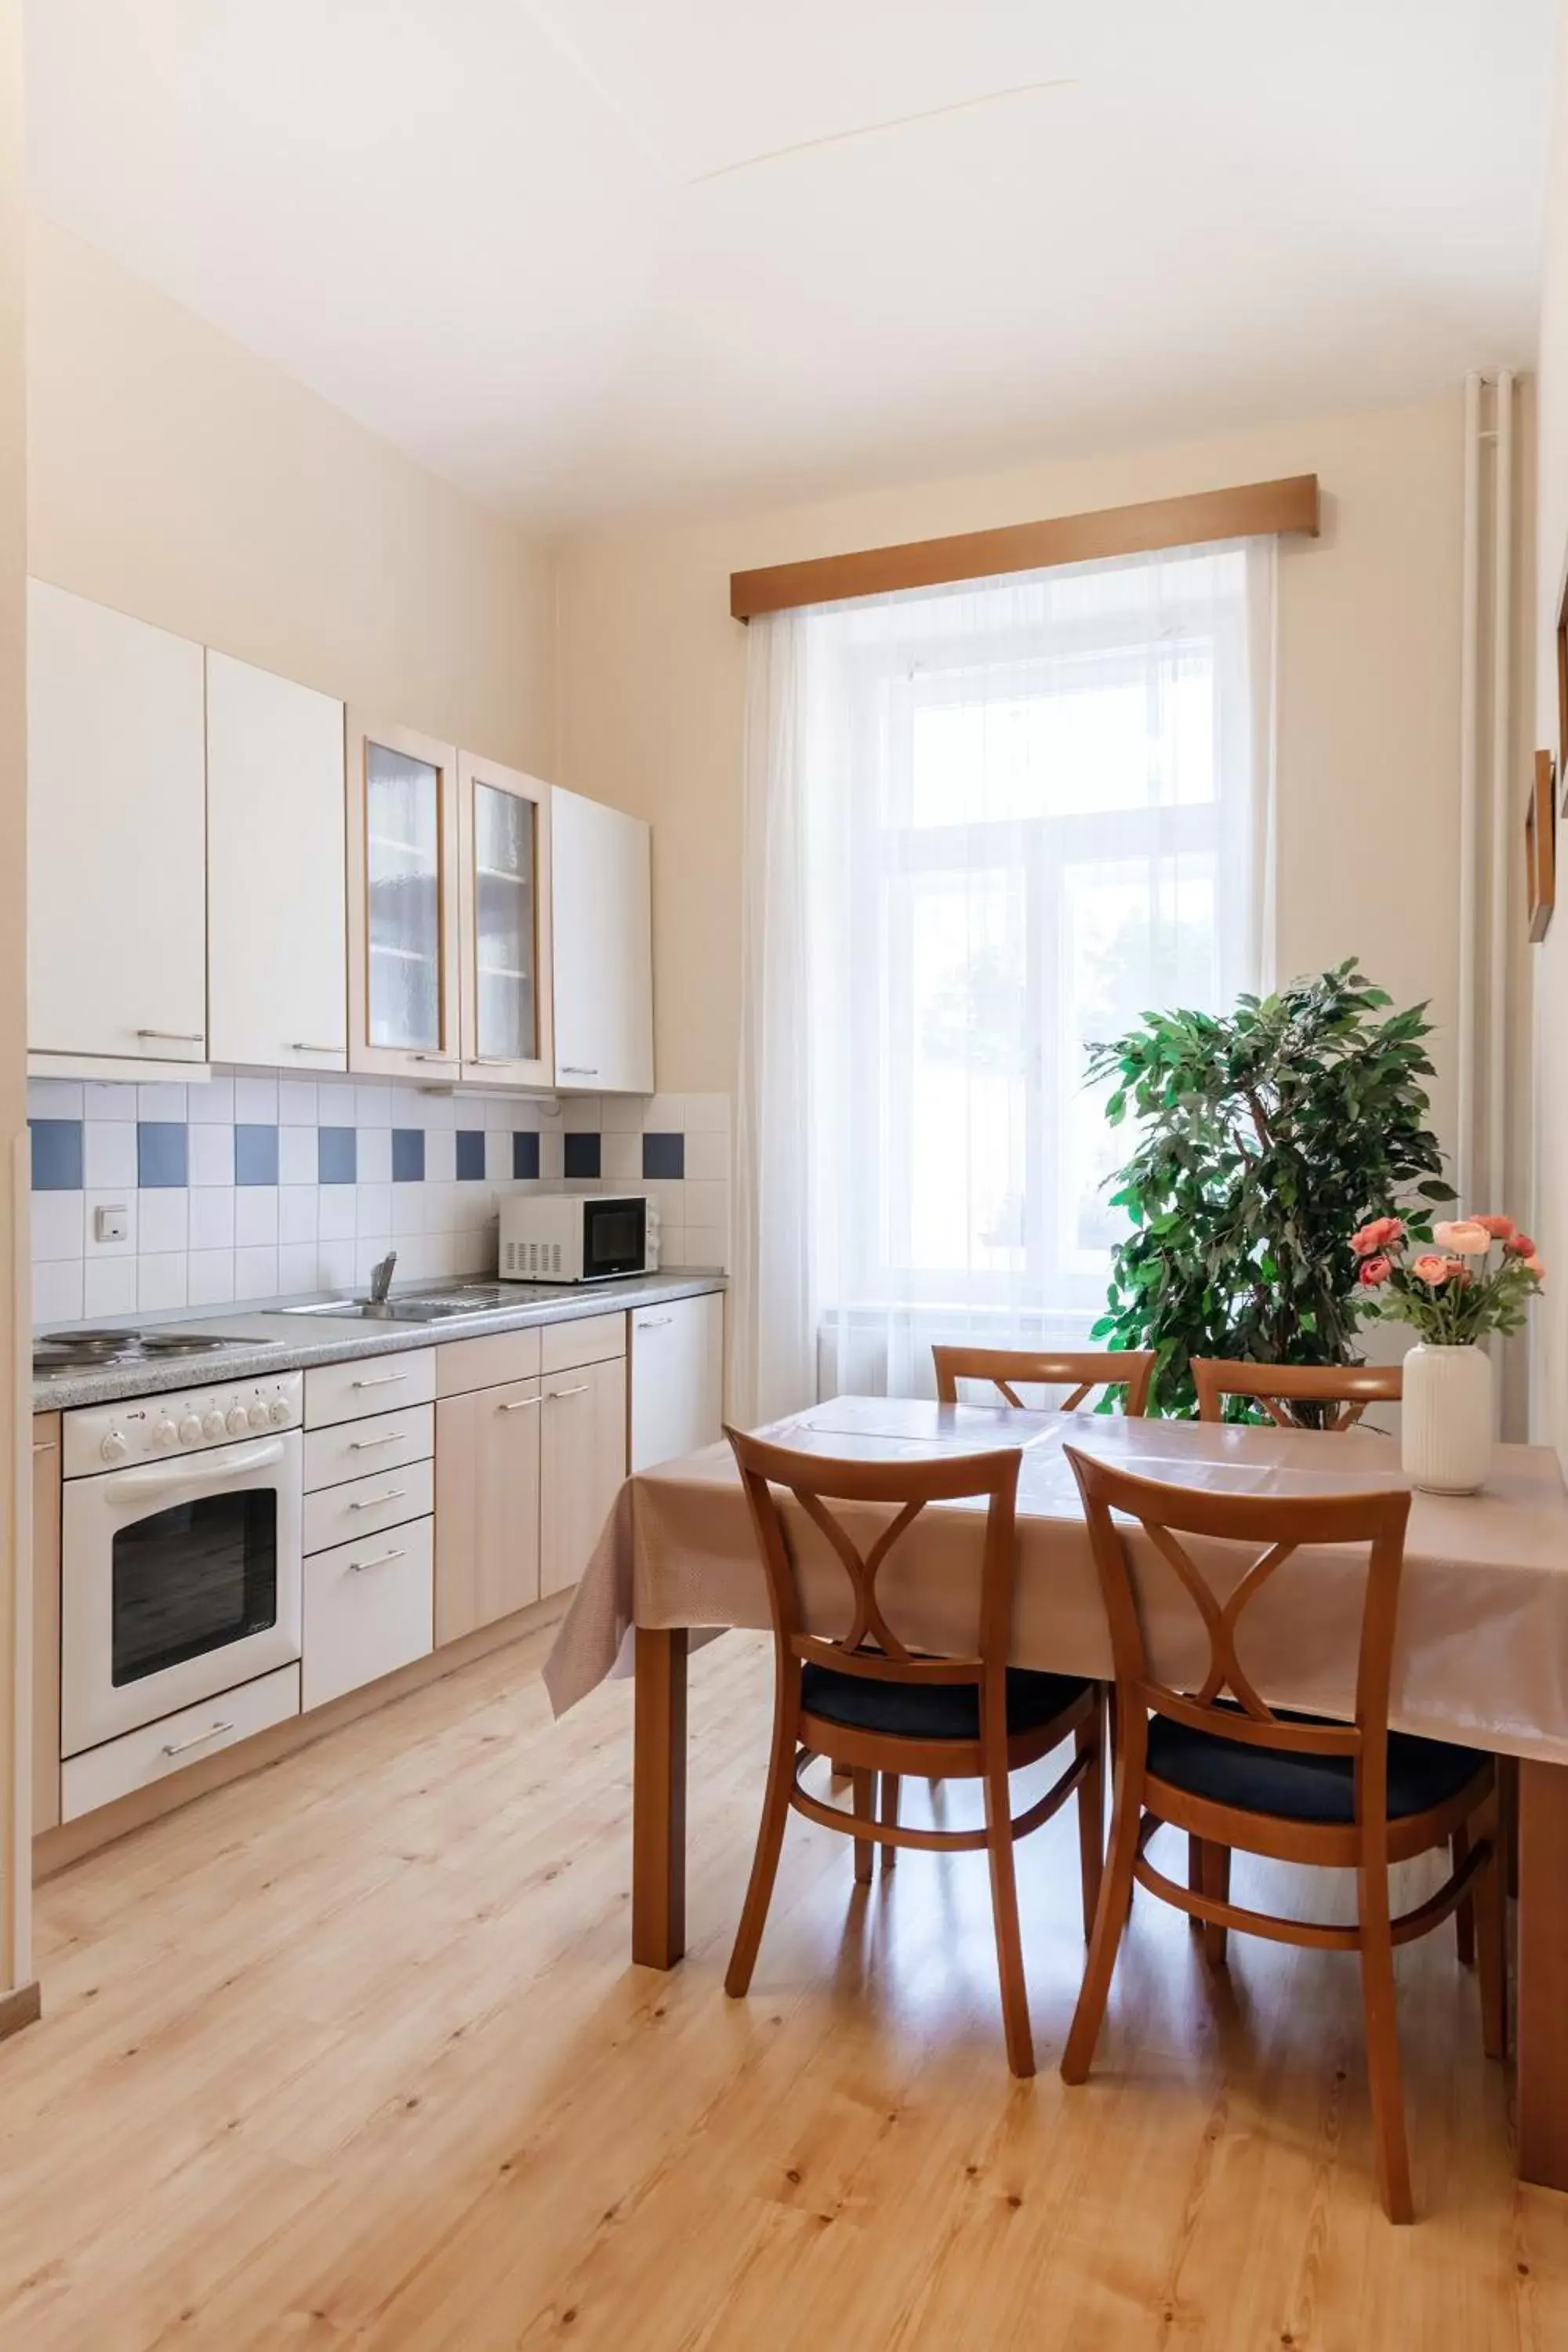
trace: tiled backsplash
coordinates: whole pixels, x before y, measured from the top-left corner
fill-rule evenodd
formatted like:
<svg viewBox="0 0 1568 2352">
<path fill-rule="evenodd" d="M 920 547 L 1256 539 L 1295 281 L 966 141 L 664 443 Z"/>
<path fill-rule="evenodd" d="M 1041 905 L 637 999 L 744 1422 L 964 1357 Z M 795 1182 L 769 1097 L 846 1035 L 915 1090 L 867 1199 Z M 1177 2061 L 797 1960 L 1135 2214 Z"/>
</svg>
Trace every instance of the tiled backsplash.
<svg viewBox="0 0 1568 2352">
<path fill-rule="evenodd" d="M 206 1084 L 97 1084 L 52 1079 L 32 1081 L 34 1318 L 40 1324 L 364 1284 L 375 1261 L 395 1246 L 398 1281 L 495 1270 L 497 1203 L 502 1192 L 565 1180 L 646 1189 L 659 1202 L 662 1264 L 727 1266 L 730 1244 L 730 1106 L 725 1095 L 537 1098 L 442 1095 L 401 1083 L 355 1078 L 313 1080 L 218 1075 Z M 100 1211 L 125 1212 L 124 1238 L 98 1239 Z"/>
</svg>

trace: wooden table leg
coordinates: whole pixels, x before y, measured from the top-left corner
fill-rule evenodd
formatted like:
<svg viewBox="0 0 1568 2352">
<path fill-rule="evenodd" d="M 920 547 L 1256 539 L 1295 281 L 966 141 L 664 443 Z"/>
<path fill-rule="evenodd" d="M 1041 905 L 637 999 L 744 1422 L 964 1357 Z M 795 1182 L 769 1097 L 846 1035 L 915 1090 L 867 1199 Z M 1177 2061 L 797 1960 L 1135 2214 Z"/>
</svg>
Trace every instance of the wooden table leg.
<svg viewBox="0 0 1568 2352">
<path fill-rule="evenodd" d="M 1519 1968 L 1517 2042 L 1518 2172 L 1526 2180 L 1568 2191 L 1568 1766 L 1523 1759 L 1519 1772 Z"/>
<path fill-rule="evenodd" d="M 658 1630 L 637 1627 L 635 1637 L 635 1709 L 633 1821 L 632 1958 L 639 1964 L 668 1970 L 682 1959 L 685 1947 L 688 1636 L 686 1629 Z"/>
</svg>

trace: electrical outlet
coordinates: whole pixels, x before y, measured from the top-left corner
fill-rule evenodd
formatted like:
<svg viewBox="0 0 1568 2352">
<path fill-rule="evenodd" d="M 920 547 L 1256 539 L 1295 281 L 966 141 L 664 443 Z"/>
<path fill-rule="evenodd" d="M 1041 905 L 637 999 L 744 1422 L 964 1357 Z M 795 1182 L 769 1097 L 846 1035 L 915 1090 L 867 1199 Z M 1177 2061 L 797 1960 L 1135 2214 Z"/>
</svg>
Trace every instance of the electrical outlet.
<svg viewBox="0 0 1568 2352">
<path fill-rule="evenodd" d="M 100 1244 L 124 1243 L 129 1237 L 129 1212 L 126 1204 L 99 1206 L 94 1214 L 94 1238 Z"/>
</svg>

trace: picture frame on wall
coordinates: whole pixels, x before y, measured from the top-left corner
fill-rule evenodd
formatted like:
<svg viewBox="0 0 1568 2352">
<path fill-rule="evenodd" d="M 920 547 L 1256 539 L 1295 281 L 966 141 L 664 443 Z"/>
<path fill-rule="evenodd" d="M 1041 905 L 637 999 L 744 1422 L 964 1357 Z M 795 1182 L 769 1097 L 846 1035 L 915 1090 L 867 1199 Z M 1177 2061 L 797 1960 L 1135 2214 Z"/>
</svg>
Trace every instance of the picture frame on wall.
<svg viewBox="0 0 1568 2352">
<path fill-rule="evenodd" d="M 1541 942 L 1550 926 L 1555 901 L 1555 843 L 1557 762 L 1552 751 L 1543 750 L 1536 751 L 1533 778 L 1525 819 L 1525 843 L 1529 939 L 1533 943 Z"/>
</svg>

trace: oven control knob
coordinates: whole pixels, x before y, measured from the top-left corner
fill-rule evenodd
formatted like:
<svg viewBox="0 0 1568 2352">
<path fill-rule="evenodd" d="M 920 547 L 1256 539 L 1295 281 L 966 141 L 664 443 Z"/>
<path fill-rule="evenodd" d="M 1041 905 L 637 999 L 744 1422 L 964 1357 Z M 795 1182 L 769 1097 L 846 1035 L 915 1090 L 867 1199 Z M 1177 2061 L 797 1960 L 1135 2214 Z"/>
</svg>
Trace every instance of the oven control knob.
<svg viewBox="0 0 1568 2352">
<path fill-rule="evenodd" d="M 178 1433 L 182 1444 L 192 1444 L 199 1443 L 203 1434 L 203 1423 L 195 1413 L 187 1413 L 180 1421 Z"/>
<path fill-rule="evenodd" d="M 127 1441 L 121 1433 L 117 1430 L 112 1430 L 101 1440 L 100 1454 L 106 1464 L 114 1465 L 123 1461 L 128 1452 Z"/>
<path fill-rule="evenodd" d="M 153 1433 L 154 1443 L 162 1450 L 168 1450 L 178 1443 L 178 1429 L 174 1420 L 166 1415 L 155 1426 Z"/>
<path fill-rule="evenodd" d="M 228 1412 L 226 1418 L 226 1430 L 233 1436 L 239 1437 L 247 1433 L 249 1426 L 248 1417 L 245 1407 L 237 1404 Z"/>
<path fill-rule="evenodd" d="M 201 1428 L 206 1438 L 214 1440 L 220 1439 L 226 1434 L 226 1424 L 224 1413 L 221 1410 L 215 1408 L 208 1411 L 202 1419 Z"/>
<path fill-rule="evenodd" d="M 290 1418 L 289 1406 L 283 1398 L 276 1398 L 271 1403 L 268 1409 L 268 1416 L 272 1424 L 279 1427 L 286 1425 Z"/>
<path fill-rule="evenodd" d="M 258 1400 L 249 1406 L 247 1413 L 248 1423 L 251 1429 L 258 1431 L 266 1429 L 268 1425 L 269 1417 L 267 1406 L 262 1401 Z"/>
</svg>

